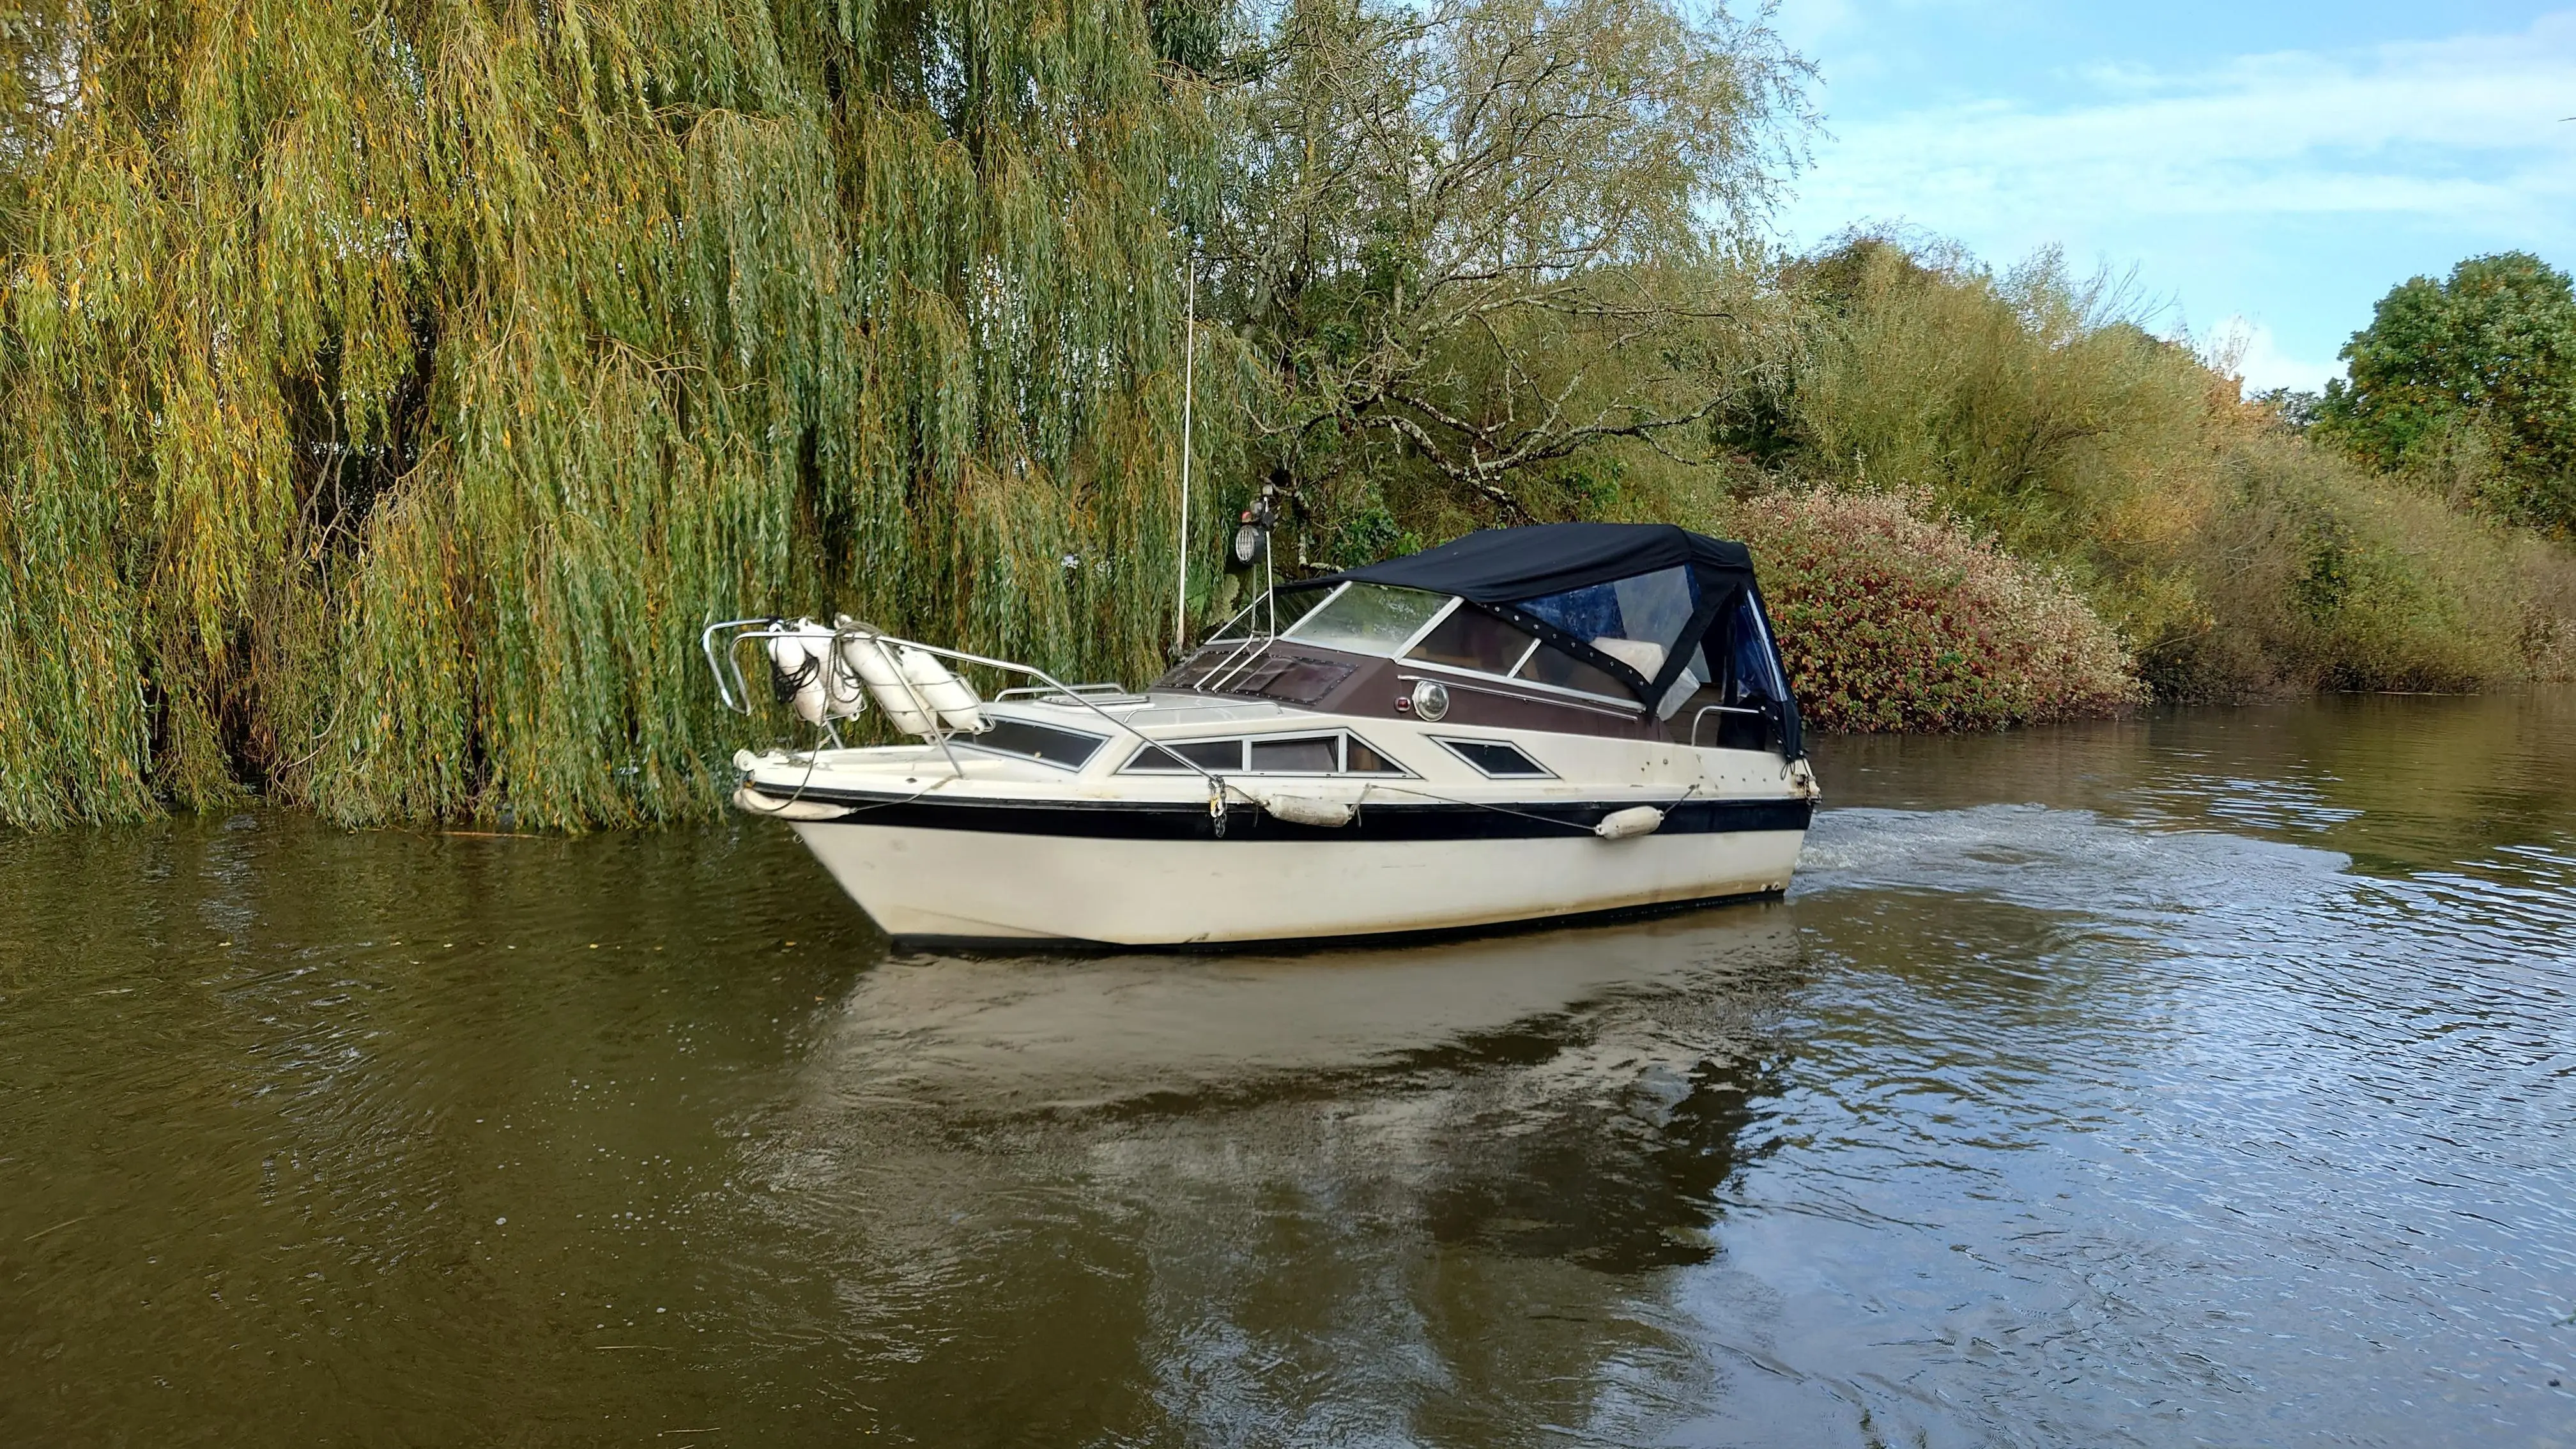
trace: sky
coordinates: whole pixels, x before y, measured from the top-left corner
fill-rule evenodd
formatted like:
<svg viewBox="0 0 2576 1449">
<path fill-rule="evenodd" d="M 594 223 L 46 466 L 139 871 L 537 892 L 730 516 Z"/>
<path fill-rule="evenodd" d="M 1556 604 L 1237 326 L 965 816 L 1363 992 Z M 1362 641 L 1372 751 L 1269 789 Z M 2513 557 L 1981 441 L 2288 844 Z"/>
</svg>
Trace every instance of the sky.
<svg viewBox="0 0 2576 1449">
<path fill-rule="evenodd" d="M 1774 24 L 1823 74 L 1814 94 L 1825 123 L 1779 217 L 1788 244 L 1804 251 L 1856 225 L 1884 225 L 1960 243 L 1999 269 L 2054 244 L 2078 272 L 2131 273 L 2161 332 L 2187 336 L 2207 353 L 2232 346 L 2248 386 L 2316 388 L 2342 368 L 2335 355 L 2392 285 L 2486 252 L 2528 249 L 2563 270 L 2576 266 L 2576 119 L 2576 50 L 2576 6 L 2488 1 L 2149 0 L 2148 4 L 2026 0 L 1782 0 Z"/>
</svg>

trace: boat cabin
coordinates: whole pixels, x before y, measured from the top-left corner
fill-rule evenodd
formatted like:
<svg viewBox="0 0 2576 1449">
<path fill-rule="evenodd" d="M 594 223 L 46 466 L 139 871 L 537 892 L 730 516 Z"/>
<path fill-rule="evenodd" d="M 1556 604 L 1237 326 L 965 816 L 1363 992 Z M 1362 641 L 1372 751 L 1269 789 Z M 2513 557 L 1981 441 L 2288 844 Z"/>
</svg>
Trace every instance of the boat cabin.
<svg viewBox="0 0 2576 1449">
<path fill-rule="evenodd" d="M 1803 755 L 1799 723 L 1745 547 L 1668 525 L 1571 523 L 1482 531 L 1425 552 L 1278 587 L 1267 601 L 1266 631 L 1221 632 L 1152 686 L 1153 691 L 1254 698 L 1325 712 L 1672 741 L 1701 747 L 1762 750 L 1793 760 Z"/>
</svg>

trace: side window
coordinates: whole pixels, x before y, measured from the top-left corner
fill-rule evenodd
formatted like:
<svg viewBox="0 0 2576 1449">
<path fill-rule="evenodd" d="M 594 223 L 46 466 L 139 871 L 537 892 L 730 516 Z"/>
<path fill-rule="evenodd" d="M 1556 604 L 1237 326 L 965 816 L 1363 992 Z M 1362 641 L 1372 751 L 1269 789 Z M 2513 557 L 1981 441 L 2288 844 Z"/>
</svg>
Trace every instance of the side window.
<svg viewBox="0 0 2576 1449">
<path fill-rule="evenodd" d="M 1142 745 L 1121 769 L 1128 773 L 1196 773 L 1191 767 L 1219 773 L 1407 775 L 1409 771 L 1360 739 L 1338 732 L 1327 735 L 1177 742 Z"/>
<path fill-rule="evenodd" d="M 1729 703 L 1760 704 L 1785 700 L 1789 694 L 1778 673 L 1771 643 L 1752 593 L 1746 592 L 1739 603 L 1733 625 L 1732 677 Z"/>
<path fill-rule="evenodd" d="M 1548 777 L 1551 773 L 1515 746 L 1502 742 L 1440 739 L 1441 744 L 1481 773 L 1495 778 L 1532 777 Z"/>
<path fill-rule="evenodd" d="M 1285 739 L 1255 739 L 1250 742 L 1250 770 L 1256 773 L 1329 774 L 1339 770 L 1340 736 Z"/>
<path fill-rule="evenodd" d="M 1532 653 L 1516 677 L 1621 699 L 1629 698 L 1631 689 L 1599 668 L 1549 646 L 1543 645 Z"/>
<path fill-rule="evenodd" d="M 1243 742 L 1238 740 L 1184 742 L 1167 745 L 1145 745 L 1122 767 L 1125 772 L 1154 773 L 1191 773 L 1190 764 L 1205 770 L 1231 772 L 1243 769 Z"/>
<path fill-rule="evenodd" d="M 1694 614 L 1700 593 L 1692 569 L 1677 565 L 1650 573 L 1524 601 L 1513 607 L 1577 637 L 1650 682 L 1658 678 Z M 1543 648 L 1524 667 L 1520 676 L 1620 698 L 1630 692 L 1603 671 Z"/>
<path fill-rule="evenodd" d="M 1357 737 L 1346 737 L 1346 772 L 1354 774 L 1406 774 L 1406 770 Z"/>
<path fill-rule="evenodd" d="M 1531 635 L 1478 608 L 1463 604 L 1431 631 L 1406 657 L 1499 675 L 1509 675 L 1538 641 Z"/>
<path fill-rule="evenodd" d="M 964 742 L 983 749 L 1031 758 L 1067 769 L 1078 769 L 1088 761 L 1103 743 L 1099 736 L 1052 728 L 1024 721 L 1003 719 L 995 721 L 983 733 L 967 737 Z"/>
</svg>

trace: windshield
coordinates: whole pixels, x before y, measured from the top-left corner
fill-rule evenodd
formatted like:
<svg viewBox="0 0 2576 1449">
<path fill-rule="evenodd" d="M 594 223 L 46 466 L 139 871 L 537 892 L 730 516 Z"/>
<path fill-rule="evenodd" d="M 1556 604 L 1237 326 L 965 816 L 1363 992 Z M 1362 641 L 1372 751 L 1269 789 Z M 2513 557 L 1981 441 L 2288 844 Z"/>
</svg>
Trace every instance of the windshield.
<svg viewBox="0 0 2576 1449">
<path fill-rule="evenodd" d="M 1317 645 L 1376 655 L 1393 655 L 1426 624 L 1453 601 L 1450 596 L 1413 589 L 1367 583 L 1346 584 L 1330 600 L 1286 630 L 1282 636 Z"/>
</svg>

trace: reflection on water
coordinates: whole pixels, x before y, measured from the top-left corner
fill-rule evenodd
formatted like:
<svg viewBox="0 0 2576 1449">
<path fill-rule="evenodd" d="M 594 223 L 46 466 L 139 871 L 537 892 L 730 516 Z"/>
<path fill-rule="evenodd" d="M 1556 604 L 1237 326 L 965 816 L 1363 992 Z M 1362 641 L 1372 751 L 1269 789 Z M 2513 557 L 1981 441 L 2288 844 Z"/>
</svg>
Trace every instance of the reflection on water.
<svg viewBox="0 0 2576 1449">
<path fill-rule="evenodd" d="M 2576 768 L 2576 696 L 2345 700 L 1970 739 L 1829 741 L 1828 798 L 1789 901 L 1614 928 L 1281 957 L 894 958 L 789 840 L 765 828 L 573 840 L 337 832 L 269 813 L 0 842 L 0 1418 L 15 1442 L 805 1442 L 866 1434 L 925 1443 L 2553 1443 L 2576 1436 Z"/>
</svg>

